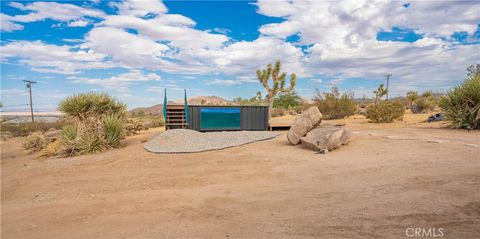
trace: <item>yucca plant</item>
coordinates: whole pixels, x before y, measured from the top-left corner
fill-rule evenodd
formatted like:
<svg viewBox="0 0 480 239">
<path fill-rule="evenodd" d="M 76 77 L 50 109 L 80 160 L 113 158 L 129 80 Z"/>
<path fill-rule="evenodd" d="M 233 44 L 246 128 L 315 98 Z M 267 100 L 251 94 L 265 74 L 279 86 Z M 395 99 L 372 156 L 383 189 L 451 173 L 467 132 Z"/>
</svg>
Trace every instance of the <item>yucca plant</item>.
<svg viewBox="0 0 480 239">
<path fill-rule="evenodd" d="M 64 127 L 63 132 L 64 145 L 63 146 L 63 151 L 66 156 L 71 156 L 81 154 L 94 153 L 102 151 L 107 148 L 112 147 L 118 147 L 123 136 L 123 130 L 126 113 L 126 105 L 118 101 L 114 98 L 105 93 L 99 93 L 94 92 L 90 93 L 82 93 L 68 97 L 60 102 L 59 106 L 59 110 L 63 112 L 75 122 L 75 127 Z"/>
<path fill-rule="evenodd" d="M 117 114 L 112 114 L 104 117 L 103 122 L 103 128 L 105 136 L 106 144 L 111 147 L 118 147 L 120 144 L 121 139 L 123 138 L 124 130 L 124 124 L 125 120 L 123 115 Z"/>
<path fill-rule="evenodd" d="M 79 154 L 88 154 L 97 153 L 102 151 L 105 150 L 105 144 L 100 135 L 95 132 L 85 132 L 79 139 L 76 146 Z"/>
<path fill-rule="evenodd" d="M 477 129 L 480 128 L 480 70 L 475 71 L 470 73 L 467 78 L 463 83 L 447 93 L 447 94 L 440 99 L 439 105 L 445 115 L 446 119 L 452 123 L 457 128 Z"/>
</svg>

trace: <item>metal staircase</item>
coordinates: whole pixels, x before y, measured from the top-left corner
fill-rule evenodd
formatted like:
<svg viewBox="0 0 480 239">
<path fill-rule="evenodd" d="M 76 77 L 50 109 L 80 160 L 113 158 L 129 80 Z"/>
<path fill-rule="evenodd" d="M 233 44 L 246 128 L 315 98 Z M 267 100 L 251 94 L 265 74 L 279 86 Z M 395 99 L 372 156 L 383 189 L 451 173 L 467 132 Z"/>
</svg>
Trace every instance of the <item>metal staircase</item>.
<svg viewBox="0 0 480 239">
<path fill-rule="evenodd" d="M 185 89 L 185 100 L 184 105 L 177 105 L 171 104 L 169 105 L 167 104 L 166 89 L 165 90 L 164 105 L 163 110 L 165 122 L 165 130 L 174 129 L 183 129 L 188 128 L 188 109 L 186 91 Z"/>
<path fill-rule="evenodd" d="M 166 130 L 182 128 L 182 129 L 187 128 L 188 124 L 187 120 L 186 119 L 185 109 L 183 105 L 167 105 L 166 108 L 166 113 L 165 122 Z"/>
</svg>

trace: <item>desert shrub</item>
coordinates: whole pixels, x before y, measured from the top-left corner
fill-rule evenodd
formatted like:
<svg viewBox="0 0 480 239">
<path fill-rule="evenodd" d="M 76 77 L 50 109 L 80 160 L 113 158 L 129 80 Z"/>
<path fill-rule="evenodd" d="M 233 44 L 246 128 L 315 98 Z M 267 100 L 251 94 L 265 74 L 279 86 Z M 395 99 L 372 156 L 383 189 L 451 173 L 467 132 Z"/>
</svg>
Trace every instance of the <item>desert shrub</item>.
<svg viewBox="0 0 480 239">
<path fill-rule="evenodd" d="M 120 144 L 121 139 L 124 137 L 123 133 L 124 123 L 125 121 L 123 116 L 121 115 L 116 114 L 106 115 L 103 121 L 104 132 L 105 136 L 106 144 L 111 147 L 118 147 Z"/>
<path fill-rule="evenodd" d="M 371 122 L 378 123 L 390 123 L 396 120 L 402 120 L 405 111 L 404 106 L 401 102 L 397 101 L 381 101 L 371 105 L 367 107 L 366 116 Z"/>
<path fill-rule="evenodd" d="M 418 95 L 418 93 L 414 91 L 409 91 L 411 92 L 407 92 L 407 97 L 410 103 L 410 108 L 413 113 L 423 113 L 434 110 L 436 105 L 436 101 L 431 91 L 425 91 L 422 95 Z"/>
<path fill-rule="evenodd" d="M 63 143 L 62 140 L 57 140 L 55 141 L 50 143 L 46 145 L 46 147 L 40 151 L 40 157 L 52 157 L 57 155 L 61 153 L 61 148 Z"/>
<path fill-rule="evenodd" d="M 77 136 L 77 132 L 75 127 L 68 125 L 70 126 L 64 126 L 62 129 L 62 133 L 64 140 L 70 141 L 74 140 Z"/>
<path fill-rule="evenodd" d="M 273 107 L 276 108 L 281 108 L 288 109 L 294 107 L 299 106 L 302 104 L 302 100 L 300 96 L 294 91 L 293 92 L 285 93 L 279 93 L 275 98 L 273 102 Z"/>
<path fill-rule="evenodd" d="M 114 98 L 105 93 L 89 92 L 91 93 L 82 93 L 78 94 L 68 97 L 60 102 L 59 106 L 59 110 L 65 113 L 71 117 L 77 120 L 84 120 L 91 117 L 99 119 L 103 116 L 113 114 L 125 113 L 126 105 L 118 101 Z"/>
<path fill-rule="evenodd" d="M 456 87 L 440 99 L 439 105 L 445 115 L 446 119 L 452 123 L 455 127 L 459 128 L 476 129 L 480 128 L 480 70 L 478 70 L 469 73 L 466 80 L 460 85 Z M 479 68 L 480 64 L 476 66 Z"/>
<path fill-rule="evenodd" d="M 246 99 L 239 97 L 233 99 L 233 101 L 235 104 L 249 106 L 258 106 L 267 104 L 266 99 L 262 98 L 262 95 L 260 91 L 258 92 L 257 92 L 255 96 L 251 98 L 247 99 Z M 204 105 L 204 103 L 201 104 Z"/>
<path fill-rule="evenodd" d="M 12 136 L 16 137 L 23 136 L 27 136 L 34 132 L 40 131 L 41 132 L 45 132 L 52 128 L 55 129 L 60 129 L 69 122 L 63 120 L 59 120 L 55 122 L 46 122 L 24 123 L 12 123 L 6 122 L 2 123 L 0 128 L 2 133 L 9 132 Z"/>
<path fill-rule="evenodd" d="M 97 153 L 103 151 L 105 148 L 105 144 L 101 136 L 101 135 L 98 134 L 94 132 L 85 132 L 78 140 L 75 145 L 76 149 L 74 149 L 78 151 L 78 154 L 88 154 Z"/>
<path fill-rule="evenodd" d="M 23 142 L 22 146 L 25 150 L 29 150 L 31 152 L 37 152 L 41 150 L 45 147 L 47 142 L 45 138 L 42 134 L 38 132 L 35 132 L 30 135 L 26 137 L 25 141 Z"/>
<path fill-rule="evenodd" d="M 145 118 L 145 127 L 150 128 L 154 128 L 161 127 L 165 125 L 165 122 L 163 117 L 156 117 L 152 116 L 154 117 L 149 117 Z"/>
<path fill-rule="evenodd" d="M 83 93 L 69 97 L 60 102 L 59 106 L 59 110 L 65 113 L 74 121 L 75 127 L 64 127 L 63 132 L 64 144 L 62 150 L 66 156 L 99 152 L 110 147 L 118 147 L 124 134 L 124 126 L 126 105 L 118 101 L 114 98 L 104 93 Z"/>
<path fill-rule="evenodd" d="M 273 108 L 271 116 L 273 117 L 277 117 L 286 115 L 287 111 L 286 113 L 286 109 L 282 108 Z"/>
<path fill-rule="evenodd" d="M 345 92 L 341 95 L 337 87 L 332 87 L 331 93 L 324 92 L 320 93 L 317 88 L 316 92 L 316 96 L 314 97 L 314 101 L 322 114 L 324 119 L 339 119 L 347 117 L 355 114 L 356 110 L 356 104 L 354 100 L 353 92 Z"/>
<path fill-rule="evenodd" d="M 391 101 L 381 100 L 387 94 L 387 90 L 384 87 L 382 83 L 375 92 L 375 98 L 374 103 L 368 106 L 366 112 L 366 116 L 371 122 L 378 123 L 390 123 L 396 120 L 402 120 L 405 112 L 404 106 L 401 102 L 397 101 Z"/>
</svg>

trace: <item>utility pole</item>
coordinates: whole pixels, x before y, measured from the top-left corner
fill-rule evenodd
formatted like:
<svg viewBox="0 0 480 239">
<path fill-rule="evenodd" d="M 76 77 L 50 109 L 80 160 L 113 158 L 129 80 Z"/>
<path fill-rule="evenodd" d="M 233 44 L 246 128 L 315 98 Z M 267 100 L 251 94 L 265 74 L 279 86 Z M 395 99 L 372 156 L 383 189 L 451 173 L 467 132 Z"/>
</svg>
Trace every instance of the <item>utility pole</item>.
<svg viewBox="0 0 480 239">
<path fill-rule="evenodd" d="M 391 74 L 386 74 L 385 77 L 386 75 L 387 83 L 386 87 L 387 91 L 386 99 L 388 102 L 389 96 L 389 78 L 393 75 Z"/>
<path fill-rule="evenodd" d="M 38 82 L 27 80 L 23 80 L 25 83 L 26 81 L 27 87 L 29 90 L 30 102 L 30 104 L 31 118 L 33 124 L 34 122 L 33 108 L 32 101 L 32 84 L 34 84 Z"/>
</svg>

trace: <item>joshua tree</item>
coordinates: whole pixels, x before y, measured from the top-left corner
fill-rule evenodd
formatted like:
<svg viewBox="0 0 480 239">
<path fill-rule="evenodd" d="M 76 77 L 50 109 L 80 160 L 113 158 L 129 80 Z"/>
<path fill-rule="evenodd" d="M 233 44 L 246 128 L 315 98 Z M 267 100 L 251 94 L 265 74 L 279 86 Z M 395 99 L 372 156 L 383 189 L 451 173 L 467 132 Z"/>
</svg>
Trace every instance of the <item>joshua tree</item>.
<svg viewBox="0 0 480 239">
<path fill-rule="evenodd" d="M 417 94 L 419 93 L 415 91 L 411 91 L 407 92 L 406 96 L 410 103 L 410 108 L 412 107 L 414 102 L 418 100 L 421 97 Z"/>
<path fill-rule="evenodd" d="M 257 70 L 257 76 L 260 81 L 267 92 L 267 99 L 269 107 L 269 120 L 272 114 L 273 108 L 273 103 L 276 96 L 279 92 L 286 93 L 292 92 L 296 84 L 296 76 L 293 72 L 290 77 L 290 86 L 287 88 L 285 88 L 285 84 L 287 72 L 280 73 L 281 64 L 278 60 L 273 68 L 271 64 L 268 64 L 267 69 Z M 273 82 L 273 86 L 269 86 L 269 82 L 271 76 Z"/>
</svg>

